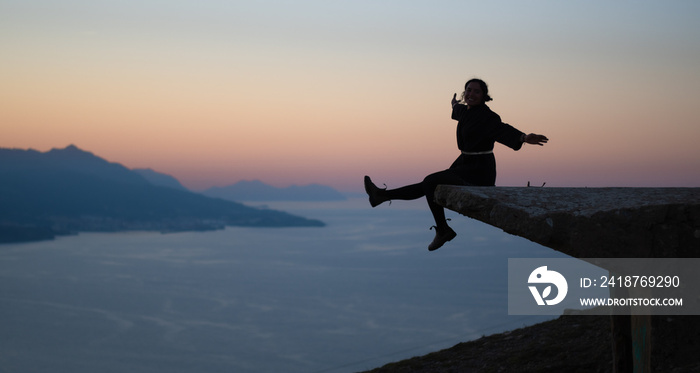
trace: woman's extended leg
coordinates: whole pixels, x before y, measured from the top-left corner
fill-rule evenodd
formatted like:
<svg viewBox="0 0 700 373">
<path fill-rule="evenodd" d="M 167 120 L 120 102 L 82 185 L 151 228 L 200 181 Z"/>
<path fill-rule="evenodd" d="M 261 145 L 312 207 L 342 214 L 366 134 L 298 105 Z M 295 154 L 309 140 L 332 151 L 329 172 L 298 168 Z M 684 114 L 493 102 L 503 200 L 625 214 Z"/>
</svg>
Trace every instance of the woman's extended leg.
<svg viewBox="0 0 700 373">
<path fill-rule="evenodd" d="M 434 193 L 437 186 L 442 184 L 447 185 L 464 185 L 467 183 L 451 170 L 447 169 L 427 176 L 422 182 L 390 190 L 377 188 L 368 176 L 364 177 L 365 188 L 369 196 L 370 204 L 374 207 L 388 200 L 411 200 L 426 196 L 429 207 L 436 223 L 436 237 L 429 246 L 430 251 L 436 250 L 446 242 L 454 238 L 456 234 L 448 225 L 445 217 L 444 208 L 434 201 Z"/>
<path fill-rule="evenodd" d="M 384 202 L 392 200 L 412 200 L 417 199 L 425 195 L 424 189 L 422 183 L 413 184 L 395 189 L 390 190 L 377 188 L 368 176 L 364 176 L 364 183 L 365 189 L 368 195 L 371 206 L 374 207 Z"/>
</svg>

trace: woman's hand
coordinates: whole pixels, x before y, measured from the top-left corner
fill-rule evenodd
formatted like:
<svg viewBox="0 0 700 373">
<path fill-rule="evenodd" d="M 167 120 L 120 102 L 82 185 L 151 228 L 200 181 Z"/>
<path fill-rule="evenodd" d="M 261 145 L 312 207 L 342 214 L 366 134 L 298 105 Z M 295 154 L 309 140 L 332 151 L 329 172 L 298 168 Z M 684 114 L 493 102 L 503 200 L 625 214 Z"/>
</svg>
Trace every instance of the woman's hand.
<svg viewBox="0 0 700 373">
<path fill-rule="evenodd" d="M 452 99 L 451 104 L 453 108 L 457 103 L 458 105 L 459 101 L 458 99 L 457 101 L 456 93 L 455 93 Z"/>
<path fill-rule="evenodd" d="M 523 136 L 523 142 L 530 144 L 543 146 L 544 144 L 548 142 L 548 138 L 545 136 L 532 133 Z"/>
</svg>

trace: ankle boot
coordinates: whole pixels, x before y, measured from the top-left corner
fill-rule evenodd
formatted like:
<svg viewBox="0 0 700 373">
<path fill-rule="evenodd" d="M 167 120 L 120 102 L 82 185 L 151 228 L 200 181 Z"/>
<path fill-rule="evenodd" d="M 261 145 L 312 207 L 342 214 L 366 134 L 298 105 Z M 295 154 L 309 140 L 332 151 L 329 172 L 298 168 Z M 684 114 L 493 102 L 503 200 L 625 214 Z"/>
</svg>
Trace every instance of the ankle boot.
<svg viewBox="0 0 700 373">
<path fill-rule="evenodd" d="M 364 176 L 364 182 L 365 190 L 369 197 L 370 206 L 374 207 L 388 200 L 385 195 L 385 189 L 381 189 L 376 186 L 371 180 L 369 176 Z"/>
<path fill-rule="evenodd" d="M 443 228 L 438 228 L 437 226 L 433 226 L 431 229 L 434 227 L 436 231 L 435 239 L 430 243 L 428 247 L 429 251 L 433 251 L 438 249 L 446 243 L 456 237 L 456 232 L 449 227 L 448 225 Z"/>
</svg>

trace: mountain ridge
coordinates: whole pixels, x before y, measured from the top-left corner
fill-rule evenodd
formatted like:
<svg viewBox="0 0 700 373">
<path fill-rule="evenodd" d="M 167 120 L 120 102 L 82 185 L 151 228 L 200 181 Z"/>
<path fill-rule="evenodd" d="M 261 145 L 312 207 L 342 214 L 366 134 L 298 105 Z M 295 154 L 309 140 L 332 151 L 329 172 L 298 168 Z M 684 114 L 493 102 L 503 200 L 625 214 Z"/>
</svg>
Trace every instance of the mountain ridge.
<svg viewBox="0 0 700 373">
<path fill-rule="evenodd" d="M 150 183 L 157 186 L 161 186 L 168 187 L 179 190 L 190 191 L 181 184 L 179 180 L 172 176 L 167 174 L 158 172 L 150 168 L 137 168 L 132 170 L 140 175 Z"/>
<path fill-rule="evenodd" d="M 293 215 L 285 212 L 251 207 L 236 202 L 213 198 L 189 191 L 154 185 L 139 174 L 117 163 L 111 162 L 71 145 L 63 149 L 53 149 L 44 153 L 34 150 L 10 149 L 0 148 L 0 242 L 14 242 L 53 238 L 57 235 L 86 231 L 114 231 L 133 230 L 170 231 L 222 229 L 226 226 L 286 227 L 291 226 L 325 226 L 323 222 Z"/>
</svg>

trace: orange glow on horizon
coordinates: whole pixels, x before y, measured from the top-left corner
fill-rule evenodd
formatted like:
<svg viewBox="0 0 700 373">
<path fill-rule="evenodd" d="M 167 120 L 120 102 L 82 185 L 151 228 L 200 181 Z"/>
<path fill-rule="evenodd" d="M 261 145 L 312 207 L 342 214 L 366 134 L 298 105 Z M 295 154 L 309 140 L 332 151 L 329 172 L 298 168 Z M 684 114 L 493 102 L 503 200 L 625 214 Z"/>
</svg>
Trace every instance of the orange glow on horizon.
<svg viewBox="0 0 700 373">
<path fill-rule="evenodd" d="M 419 181 L 429 173 L 447 168 L 458 154 L 449 103 L 453 93 L 460 93 L 465 81 L 475 75 L 488 81 L 494 101 L 488 105 L 507 122 L 526 132 L 544 133 L 552 141 L 542 148 L 527 146 L 518 153 L 497 144 L 498 185 L 524 185 L 527 181 L 554 186 L 700 186 L 700 148 L 695 143 L 700 136 L 694 100 L 700 96 L 700 47 L 692 35 L 700 34 L 692 4 L 657 4 L 631 9 L 603 2 L 599 4 L 610 16 L 591 29 L 587 19 L 601 11 L 575 4 L 559 4 L 544 19 L 536 8 L 512 2 L 517 18 L 487 4 L 455 5 L 448 11 L 416 4 L 396 9 L 385 4 L 373 4 L 374 14 L 362 11 L 368 4 L 329 4 L 264 11 L 256 5 L 230 7 L 204 0 L 193 12 L 178 14 L 178 7 L 159 9 L 157 26 L 136 16 L 129 2 L 109 4 L 109 11 L 91 9 L 27 9 L 19 2 L 0 17 L 7 30 L 0 39 L 6 53 L 0 65 L 0 147 L 31 148 L 44 151 L 72 144 L 130 168 L 149 168 L 172 175 L 194 190 L 256 178 L 277 186 L 322 183 L 347 191 L 362 191 L 361 178 L 366 174 L 393 187 Z M 470 27 L 492 30 L 495 19 L 503 26 L 483 37 L 467 41 L 461 13 L 476 7 L 483 16 Z M 124 14 L 130 23 L 114 18 L 109 14 Z"/>
</svg>

